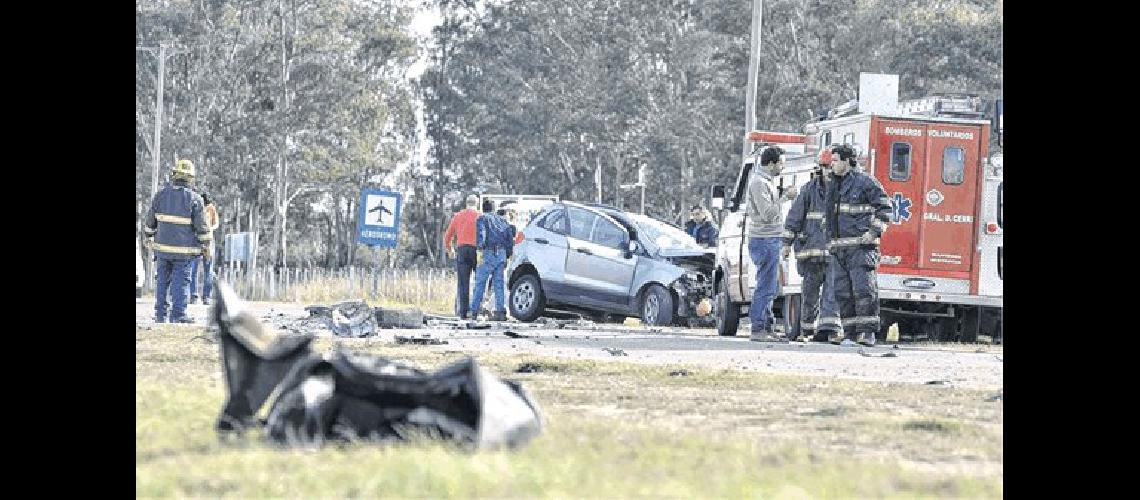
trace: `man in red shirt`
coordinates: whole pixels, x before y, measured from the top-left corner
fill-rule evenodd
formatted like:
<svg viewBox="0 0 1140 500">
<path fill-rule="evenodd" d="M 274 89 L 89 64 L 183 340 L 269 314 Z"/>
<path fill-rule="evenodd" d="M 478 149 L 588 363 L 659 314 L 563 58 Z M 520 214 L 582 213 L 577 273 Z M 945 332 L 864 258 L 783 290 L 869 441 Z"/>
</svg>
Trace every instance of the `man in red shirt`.
<svg viewBox="0 0 1140 500">
<path fill-rule="evenodd" d="M 449 258 L 456 259 L 456 268 L 458 276 L 457 295 L 456 301 L 457 311 L 461 319 L 467 319 L 468 314 L 471 274 L 477 266 L 477 251 L 475 246 L 476 234 L 476 221 L 480 214 L 476 209 L 478 205 L 478 197 L 473 194 L 466 197 L 466 208 L 455 214 L 447 227 L 444 237 L 444 244 Z M 457 242 L 458 249 L 453 248 L 453 239 Z M 479 311 L 470 311 L 473 318 Z"/>
</svg>

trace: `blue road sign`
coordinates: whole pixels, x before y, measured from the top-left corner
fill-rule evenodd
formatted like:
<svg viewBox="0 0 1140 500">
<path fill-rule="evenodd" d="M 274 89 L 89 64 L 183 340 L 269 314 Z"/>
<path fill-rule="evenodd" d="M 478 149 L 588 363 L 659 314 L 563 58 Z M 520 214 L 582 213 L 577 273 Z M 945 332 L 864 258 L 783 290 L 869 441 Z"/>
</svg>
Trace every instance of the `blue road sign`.
<svg viewBox="0 0 1140 500">
<path fill-rule="evenodd" d="M 362 193 L 359 205 L 360 209 L 357 227 L 358 231 L 357 240 L 366 245 L 390 248 L 395 248 L 398 242 L 399 226 L 402 203 L 402 194 L 376 189 L 365 189 Z"/>
</svg>

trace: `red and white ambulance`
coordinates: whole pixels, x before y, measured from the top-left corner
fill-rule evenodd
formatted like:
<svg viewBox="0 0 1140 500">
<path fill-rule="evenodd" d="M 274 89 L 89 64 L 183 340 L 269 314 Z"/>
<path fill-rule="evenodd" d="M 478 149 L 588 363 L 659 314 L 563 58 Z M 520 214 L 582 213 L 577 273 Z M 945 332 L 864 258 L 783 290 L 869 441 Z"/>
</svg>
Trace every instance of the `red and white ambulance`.
<svg viewBox="0 0 1140 500">
<path fill-rule="evenodd" d="M 860 99 L 832 110 L 826 118 L 806 124 L 803 134 L 751 131 L 750 142 L 779 145 L 789 152 L 779 182 L 782 190 L 808 182 L 819 149 L 836 144 L 851 144 L 860 152 L 859 167 L 881 181 L 894 209 L 890 225 L 882 240 L 880 265 L 878 272 L 882 334 L 896 321 L 904 338 L 937 340 L 1000 340 L 1003 299 L 1003 235 L 1002 202 L 1003 175 L 1001 155 L 989 156 L 991 124 L 978 113 L 978 98 L 964 95 L 939 95 L 903 102 L 867 102 L 871 98 L 884 96 L 881 86 L 891 87 L 891 80 L 873 77 L 894 76 L 893 86 L 897 90 L 897 75 L 861 75 Z M 716 276 L 718 329 L 722 335 L 734 335 L 739 315 L 747 315 L 755 273 L 747 250 L 746 187 L 754 156 L 744 160 L 733 196 L 714 200 L 712 205 L 727 208 L 721 228 Z M 800 278 L 795 270 L 793 254 L 783 265 L 782 298 L 777 305 L 789 333 L 798 329 Z M 792 202 L 785 201 L 785 214 Z"/>
</svg>

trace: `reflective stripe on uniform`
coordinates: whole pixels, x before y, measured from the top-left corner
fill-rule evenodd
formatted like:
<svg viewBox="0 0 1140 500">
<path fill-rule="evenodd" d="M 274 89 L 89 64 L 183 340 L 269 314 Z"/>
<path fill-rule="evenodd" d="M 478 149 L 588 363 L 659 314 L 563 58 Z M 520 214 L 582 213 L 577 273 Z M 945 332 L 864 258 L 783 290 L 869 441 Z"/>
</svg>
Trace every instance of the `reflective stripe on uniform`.
<svg viewBox="0 0 1140 500">
<path fill-rule="evenodd" d="M 789 230 L 784 230 L 782 234 L 782 237 L 787 239 L 791 239 L 795 237 L 795 233 L 788 231 Z"/>
<path fill-rule="evenodd" d="M 145 227 L 143 229 L 144 234 L 148 236 L 148 237 L 152 237 L 156 234 L 156 229 L 153 229 Z"/>
<path fill-rule="evenodd" d="M 202 250 L 201 247 L 187 247 L 168 245 L 157 243 L 153 243 L 153 250 L 155 251 L 178 254 L 193 255 L 201 254 Z"/>
<path fill-rule="evenodd" d="M 836 327 L 840 325 L 840 318 L 836 317 L 819 317 L 818 322 L 821 328 L 828 326 Z"/>
<path fill-rule="evenodd" d="M 848 238 L 839 238 L 831 240 L 828 244 L 828 248 L 840 247 L 847 246 L 857 246 L 862 244 L 859 237 L 852 237 Z M 877 245 L 881 244 L 879 238 L 875 238 L 871 244 Z"/>
<path fill-rule="evenodd" d="M 846 326 L 847 325 L 864 324 L 872 324 L 877 323 L 881 320 L 876 316 L 864 316 L 860 317 L 846 318 L 842 319 L 842 324 Z"/>
<path fill-rule="evenodd" d="M 212 234 L 207 233 L 205 234 L 201 234 L 197 235 L 198 240 L 201 242 L 207 242 L 212 241 Z"/>
<path fill-rule="evenodd" d="M 824 213 L 822 212 L 808 212 L 805 217 L 808 219 L 823 219 L 824 217 Z"/>
<path fill-rule="evenodd" d="M 867 204 L 850 204 L 840 203 L 838 209 L 840 213 L 871 213 L 875 211 L 875 207 Z"/>
<path fill-rule="evenodd" d="M 175 224 L 186 225 L 191 225 L 193 220 L 189 217 L 184 217 L 166 214 L 155 214 L 157 221 Z"/>
<path fill-rule="evenodd" d="M 825 250 L 817 249 L 812 249 L 810 250 L 804 250 L 796 253 L 796 257 L 799 259 L 814 257 L 825 257 L 830 254 Z"/>
</svg>

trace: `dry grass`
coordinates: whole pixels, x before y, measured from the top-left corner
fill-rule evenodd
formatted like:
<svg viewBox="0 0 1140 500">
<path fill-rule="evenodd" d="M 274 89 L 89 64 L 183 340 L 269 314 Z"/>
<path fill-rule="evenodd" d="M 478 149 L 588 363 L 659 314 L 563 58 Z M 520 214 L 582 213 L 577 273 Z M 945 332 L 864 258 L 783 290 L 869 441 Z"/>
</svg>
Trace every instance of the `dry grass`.
<svg viewBox="0 0 1140 500">
<path fill-rule="evenodd" d="M 455 282 L 441 279 L 425 279 L 414 274 L 404 277 L 394 277 L 378 285 L 374 295 L 371 281 L 365 286 L 359 284 L 353 285 L 345 278 L 320 278 L 291 287 L 285 298 L 289 301 L 301 304 L 328 304 L 349 300 L 364 300 L 373 306 L 394 307 L 412 307 L 436 314 L 453 314 L 455 297 Z"/>
<path fill-rule="evenodd" d="M 536 441 L 516 452 L 463 453 L 432 442 L 382 448 L 373 446 L 330 447 L 316 452 L 282 451 L 252 440 L 222 445 L 211 430 L 225 391 L 215 346 L 204 340 L 201 328 L 153 327 L 136 330 L 136 496 L 341 497 L 628 497 L 639 496 L 693 498 L 752 497 L 1002 497 L 1002 402 L 987 402 L 988 393 L 954 388 L 871 383 L 807 377 L 769 375 L 685 366 L 654 366 L 615 362 L 581 361 L 501 354 L 481 355 L 479 361 L 504 376 L 521 380 L 535 395 L 547 415 L 548 429 Z M 351 347 L 433 368 L 464 357 L 465 353 L 426 346 L 396 345 L 374 340 L 345 342 Z M 316 348 L 327 349 L 334 341 L 321 338 Z"/>
</svg>

